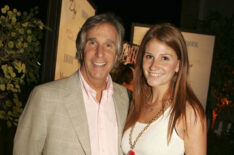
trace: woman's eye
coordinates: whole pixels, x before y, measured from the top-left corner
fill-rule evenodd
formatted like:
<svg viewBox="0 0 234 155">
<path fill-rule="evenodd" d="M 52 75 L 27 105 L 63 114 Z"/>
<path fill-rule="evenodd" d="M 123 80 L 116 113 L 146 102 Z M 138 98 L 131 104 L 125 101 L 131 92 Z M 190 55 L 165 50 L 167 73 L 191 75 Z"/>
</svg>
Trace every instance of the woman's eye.
<svg viewBox="0 0 234 155">
<path fill-rule="evenodd" d="M 148 59 L 152 59 L 154 57 L 150 55 L 145 55 L 145 58 Z"/>
</svg>

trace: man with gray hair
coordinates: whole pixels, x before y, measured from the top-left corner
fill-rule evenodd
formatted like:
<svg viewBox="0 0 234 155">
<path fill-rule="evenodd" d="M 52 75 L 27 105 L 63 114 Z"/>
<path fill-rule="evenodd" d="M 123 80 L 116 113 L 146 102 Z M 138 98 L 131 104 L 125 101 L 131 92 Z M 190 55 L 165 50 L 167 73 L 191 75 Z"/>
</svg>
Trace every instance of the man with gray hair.
<svg viewBox="0 0 234 155">
<path fill-rule="evenodd" d="M 117 61 L 122 49 L 122 45 L 124 33 L 124 29 L 115 16 L 108 14 L 101 14 L 88 18 L 82 27 L 77 37 L 76 45 L 77 47 L 77 57 L 81 65 L 79 70 L 69 77 L 44 84 L 38 86 L 33 89 L 23 112 L 20 118 L 15 137 L 13 153 L 15 155 L 106 155 L 115 155 L 122 154 L 120 147 L 121 138 L 123 129 L 127 115 L 129 105 L 129 101 L 126 88 L 123 87 L 112 81 L 111 77 L 109 73 Z"/>
</svg>

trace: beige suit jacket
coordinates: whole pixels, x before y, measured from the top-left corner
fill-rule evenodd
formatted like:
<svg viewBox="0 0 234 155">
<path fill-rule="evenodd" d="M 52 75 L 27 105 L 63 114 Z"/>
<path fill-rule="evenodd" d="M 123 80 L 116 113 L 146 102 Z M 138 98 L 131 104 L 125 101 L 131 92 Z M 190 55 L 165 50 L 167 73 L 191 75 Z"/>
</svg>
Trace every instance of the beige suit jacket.
<svg viewBox="0 0 234 155">
<path fill-rule="evenodd" d="M 37 86 L 31 93 L 22 115 L 21 114 L 14 141 L 14 145 L 13 154 L 16 155 L 85 155 L 91 155 L 89 132 L 82 92 L 80 85 L 80 81 L 77 72 L 67 78 L 51 82 Z M 128 112 L 129 101 L 126 89 L 115 83 L 113 84 L 114 90 L 113 98 L 115 104 L 117 120 L 119 131 L 118 137 L 119 143 L 119 154 L 122 154 L 120 146 L 122 136 L 122 132 Z"/>
</svg>

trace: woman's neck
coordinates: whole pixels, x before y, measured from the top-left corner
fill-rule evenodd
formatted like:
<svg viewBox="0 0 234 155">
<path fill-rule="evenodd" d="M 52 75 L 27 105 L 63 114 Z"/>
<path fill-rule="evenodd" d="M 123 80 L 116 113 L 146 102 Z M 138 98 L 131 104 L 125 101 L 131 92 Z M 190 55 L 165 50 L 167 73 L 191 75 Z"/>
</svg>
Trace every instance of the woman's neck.
<svg viewBox="0 0 234 155">
<path fill-rule="evenodd" d="M 153 95 L 151 103 L 155 103 L 162 104 L 171 98 L 170 93 L 169 95 L 168 89 L 163 89 L 153 88 L 153 93 L 152 91 Z"/>
</svg>

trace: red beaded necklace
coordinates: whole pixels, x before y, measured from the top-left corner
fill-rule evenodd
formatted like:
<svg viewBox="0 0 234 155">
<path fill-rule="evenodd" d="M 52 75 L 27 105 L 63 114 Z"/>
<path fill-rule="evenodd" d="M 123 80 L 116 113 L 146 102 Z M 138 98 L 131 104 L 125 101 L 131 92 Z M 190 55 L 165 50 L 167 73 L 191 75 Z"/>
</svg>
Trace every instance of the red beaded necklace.
<svg viewBox="0 0 234 155">
<path fill-rule="evenodd" d="M 130 131 L 129 136 L 129 142 L 131 150 L 128 152 L 128 155 L 135 155 L 135 152 L 132 150 L 134 149 L 137 142 L 142 135 L 149 127 L 154 121 L 158 119 L 161 114 L 163 113 L 164 109 L 168 107 L 168 106 L 171 101 L 172 100 L 168 100 L 165 105 L 165 107 L 162 107 L 162 109 L 156 113 L 156 114 L 152 119 L 152 120 L 148 122 L 148 123 L 138 135 L 133 143 L 132 142 L 132 137 L 133 131 L 135 127 L 135 123 L 133 126 Z"/>
</svg>

